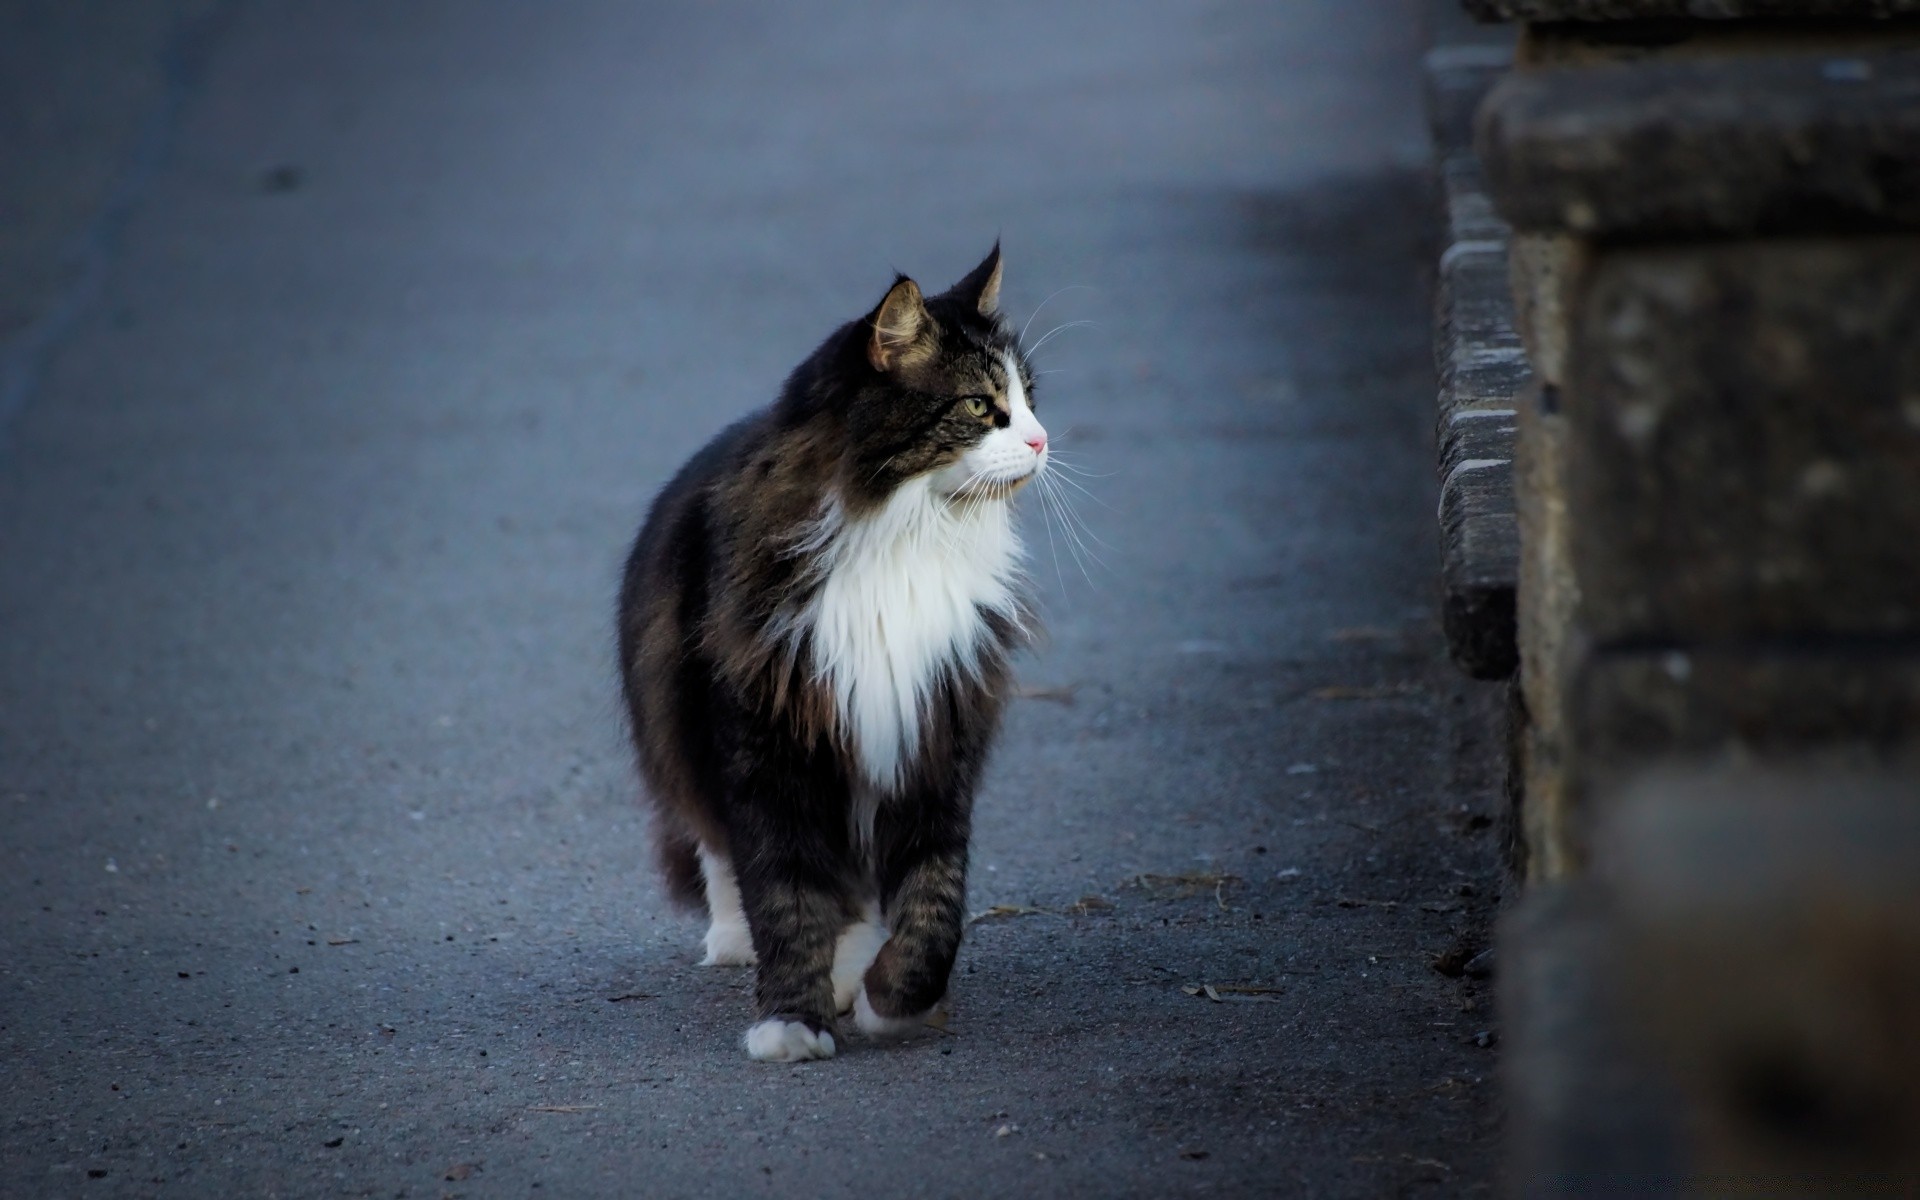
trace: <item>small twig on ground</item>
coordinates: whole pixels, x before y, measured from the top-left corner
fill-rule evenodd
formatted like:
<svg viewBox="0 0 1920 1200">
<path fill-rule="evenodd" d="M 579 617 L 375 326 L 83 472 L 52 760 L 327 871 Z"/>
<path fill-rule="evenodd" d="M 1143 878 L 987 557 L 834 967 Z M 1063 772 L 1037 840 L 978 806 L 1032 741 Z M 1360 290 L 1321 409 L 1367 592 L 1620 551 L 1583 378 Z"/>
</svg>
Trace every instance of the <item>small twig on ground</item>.
<svg viewBox="0 0 1920 1200">
<path fill-rule="evenodd" d="M 1016 698 L 1052 702 L 1068 707 L 1073 707 L 1076 702 L 1076 685 L 1064 685 L 1052 687 L 1037 687 L 1017 686 L 1014 693 Z"/>
<path fill-rule="evenodd" d="M 967 921 L 968 926 L 987 921 L 1011 919 L 1035 915 L 1057 916 L 1062 915 L 1044 908 L 1011 904 L 998 904 L 971 915 Z"/>
<path fill-rule="evenodd" d="M 1425 694 L 1425 689 L 1417 683 L 1405 682 L 1392 684 L 1364 686 L 1358 685 L 1330 685 L 1314 689 L 1307 694 L 1313 699 L 1329 701 L 1360 700 L 1376 700 L 1415 697 Z"/>
</svg>

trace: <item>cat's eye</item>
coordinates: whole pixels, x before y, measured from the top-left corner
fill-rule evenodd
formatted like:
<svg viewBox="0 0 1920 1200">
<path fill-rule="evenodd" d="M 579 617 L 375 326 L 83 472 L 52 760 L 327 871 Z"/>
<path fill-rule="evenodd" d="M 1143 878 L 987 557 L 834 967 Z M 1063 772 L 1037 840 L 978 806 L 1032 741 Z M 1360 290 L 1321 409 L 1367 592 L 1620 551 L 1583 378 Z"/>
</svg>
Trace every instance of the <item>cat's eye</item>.
<svg viewBox="0 0 1920 1200">
<path fill-rule="evenodd" d="M 990 402 L 983 396 L 966 396 L 964 400 L 965 406 L 969 414 L 977 418 L 985 417 L 990 409 Z"/>
</svg>

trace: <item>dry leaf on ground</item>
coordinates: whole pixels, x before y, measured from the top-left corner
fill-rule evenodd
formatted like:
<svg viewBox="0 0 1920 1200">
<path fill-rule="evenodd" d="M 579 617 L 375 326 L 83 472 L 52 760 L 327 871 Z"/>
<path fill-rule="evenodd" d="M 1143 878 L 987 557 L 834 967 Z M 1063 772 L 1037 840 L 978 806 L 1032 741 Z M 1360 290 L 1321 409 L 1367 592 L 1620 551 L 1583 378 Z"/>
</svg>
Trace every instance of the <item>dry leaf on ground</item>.
<svg viewBox="0 0 1920 1200">
<path fill-rule="evenodd" d="M 1034 915 L 1058 915 L 1043 908 L 1011 904 L 998 904 L 969 916 L 967 923 L 971 925 L 987 921 L 1009 919 Z"/>
<path fill-rule="evenodd" d="M 1121 885 L 1145 891 L 1154 899 L 1183 899 L 1211 892 L 1224 905 L 1221 893 L 1225 884 L 1242 882 L 1241 877 L 1230 873 L 1197 871 L 1179 874 L 1165 874 L 1147 873 L 1132 877 Z"/>
<path fill-rule="evenodd" d="M 1201 984 L 1182 986 L 1181 991 L 1188 996 L 1203 997 L 1215 1003 L 1239 1002 L 1278 1003 L 1272 998 L 1285 993 L 1284 987 L 1261 985 L 1226 985 Z"/>
</svg>

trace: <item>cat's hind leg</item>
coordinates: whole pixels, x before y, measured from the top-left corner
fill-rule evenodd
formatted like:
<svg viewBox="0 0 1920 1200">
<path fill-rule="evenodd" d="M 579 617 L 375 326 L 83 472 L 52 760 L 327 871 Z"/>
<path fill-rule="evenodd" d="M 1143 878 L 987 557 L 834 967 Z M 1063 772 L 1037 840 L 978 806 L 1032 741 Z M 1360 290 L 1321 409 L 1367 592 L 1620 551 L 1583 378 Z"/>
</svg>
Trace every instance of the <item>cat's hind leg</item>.
<svg viewBox="0 0 1920 1200">
<path fill-rule="evenodd" d="M 754 965 L 756 957 L 738 883 L 731 863 L 727 857 L 702 846 L 699 851 L 699 862 L 710 921 L 704 942 L 705 955 L 700 966 L 735 966 Z"/>
<path fill-rule="evenodd" d="M 831 978 L 833 987 L 835 1012 L 843 1014 L 852 1011 L 866 972 L 887 940 L 888 932 L 882 921 L 877 904 L 870 903 L 857 918 L 842 931 L 836 944 Z"/>
</svg>

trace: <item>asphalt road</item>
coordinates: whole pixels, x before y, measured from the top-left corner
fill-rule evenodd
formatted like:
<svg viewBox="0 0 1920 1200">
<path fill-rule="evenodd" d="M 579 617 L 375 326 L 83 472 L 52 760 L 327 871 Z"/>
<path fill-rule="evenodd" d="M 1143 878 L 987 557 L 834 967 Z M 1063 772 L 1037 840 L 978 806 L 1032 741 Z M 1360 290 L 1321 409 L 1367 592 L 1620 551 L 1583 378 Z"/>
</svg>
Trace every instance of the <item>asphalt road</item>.
<svg viewBox="0 0 1920 1200">
<path fill-rule="evenodd" d="M 14 400 L 0 430 L 0 1196 L 1462 1195 L 1486 1188 L 1494 1155 L 1496 1029 L 1485 984 L 1436 973 L 1433 956 L 1474 947 L 1498 898 L 1494 698 L 1447 667 L 1436 626 L 1425 188 L 1414 6 L 1378 1 L 840 6 L 287 0 L 234 6 L 176 3 L 186 31 L 168 42 L 144 5 L 99 4 L 91 35 L 57 38 L 66 87 L 106 113 L 0 183 L 0 198 L 45 219 L 6 245 L 7 362 Z M 701 928 L 661 904 L 616 700 L 610 609 L 621 552 L 654 488 L 716 428 L 760 402 L 826 330 L 870 306 L 898 268 L 943 288 L 1002 237 L 1008 302 L 1040 348 L 1042 414 L 1081 485 L 1089 562 L 1036 510 L 1026 514 L 1047 625 L 980 802 L 970 928 L 947 1034 L 800 1067 L 752 1064 L 736 1045 L 750 1014 L 745 975 L 694 967 Z"/>
</svg>

